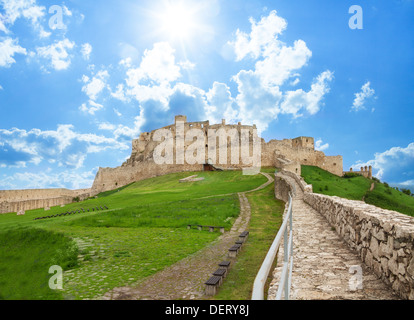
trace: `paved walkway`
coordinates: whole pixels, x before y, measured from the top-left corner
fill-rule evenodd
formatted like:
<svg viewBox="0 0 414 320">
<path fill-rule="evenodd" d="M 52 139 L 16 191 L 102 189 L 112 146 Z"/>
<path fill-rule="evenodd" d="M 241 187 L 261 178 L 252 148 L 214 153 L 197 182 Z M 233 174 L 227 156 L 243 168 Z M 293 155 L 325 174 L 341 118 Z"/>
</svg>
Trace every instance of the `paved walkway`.
<svg viewBox="0 0 414 320">
<path fill-rule="evenodd" d="M 234 244 L 241 232 L 245 231 L 249 224 L 251 212 L 251 208 L 245 193 L 256 191 L 264 188 L 275 180 L 267 173 L 261 173 L 269 179 L 265 184 L 253 190 L 245 192 L 238 193 L 240 204 L 240 214 L 230 231 L 222 235 L 215 241 L 211 245 L 165 269 L 149 277 L 135 287 L 124 287 L 116 288 L 106 294 L 100 299 L 107 300 L 190 300 L 207 298 L 205 295 L 205 283 L 214 271 L 218 270 L 218 264 L 227 258 L 228 249 Z"/>
<path fill-rule="evenodd" d="M 356 252 L 350 249 L 339 237 L 331 227 L 326 219 L 303 201 L 303 193 L 296 181 L 288 176 L 284 176 L 287 180 L 296 185 L 296 194 L 293 200 L 294 260 L 294 266 L 292 276 L 292 285 L 291 298 L 298 300 L 389 300 L 398 299 L 387 286 L 365 267 L 361 262 Z M 279 279 L 282 267 L 279 263 L 274 272 L 274 278 L 270 286 L 268 299 L 275 299 Z M 351 274 L 351 269 L 362 271 L 362 278 L 358 278 L 358 274 Z M 281 248 L 279 261 L 283 261 L 283 248 Z M 362 290 L 357 288 L 362 282 Z"/>
</svg>

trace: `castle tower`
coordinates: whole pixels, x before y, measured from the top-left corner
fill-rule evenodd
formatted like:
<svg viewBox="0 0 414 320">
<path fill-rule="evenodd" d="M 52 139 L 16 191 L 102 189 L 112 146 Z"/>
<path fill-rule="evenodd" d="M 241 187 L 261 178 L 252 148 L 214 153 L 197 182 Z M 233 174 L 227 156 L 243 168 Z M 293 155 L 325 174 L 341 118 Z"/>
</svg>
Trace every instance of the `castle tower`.
<svg viewBox="0 0 414 320">
<path fill-rule="evenodd" d="M 178 122 L 182 122 L 186 123 L 187 121 L 187 116 L 182 115 L 178 115 L 176 116 L 175 117 L 175 125 Z"/>
</svg>

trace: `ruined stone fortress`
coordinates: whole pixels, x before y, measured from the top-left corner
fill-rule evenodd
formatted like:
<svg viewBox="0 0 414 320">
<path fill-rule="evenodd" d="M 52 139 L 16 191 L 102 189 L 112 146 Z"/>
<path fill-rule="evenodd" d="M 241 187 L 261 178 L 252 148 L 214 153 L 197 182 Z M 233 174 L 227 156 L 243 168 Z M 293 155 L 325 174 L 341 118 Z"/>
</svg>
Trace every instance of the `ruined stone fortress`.
<svg viewBox="0 0 414 320">
<path fill-rule="evenodd" d="M 177 147 L 178 137 L 186 136 L 193 128 L 204 133 L 205 157 L 203 163 L 190 164 L 185 161 L 181 162 L 176 157 L 173 164 L 157 164 L 154 160 L 154 151 L 163 141 L 155 141 L 154 136 L 157 130 L 142 133 L 138 139 L 133 140 L 131 157 L 118 168 L 100 168 L 90 189 L 75 190 L 59 189 L 31 190 L 0 191 L 0 213 L 16 212 L 22 214 L 27 210 L 42 208 L 48 208 L 59 205 L 64 205 L 72 202 L 74 198 L 78 197 L 82 200 L 108 190 L 113 190 L 137 181 L 176 172 L 212 170 L 230 170 L 241 169 L 247 166 L 241 160 L 237 163 L 230 161 L 232 156 L 231 144 L 235 136 L 240 135 L 243 130 L 249 132 L 249 141 L 253 142 L 256 137 L 261 145 L 261 167 L 275 167 L 301 175 L 301 165 L 308 165 L 317 166 L 339 176 L 343 176 L 343 161 L 342 156 L 326 156 L 323 152 L 315 150 L 314 138 L 308 137 L 299 137 L 294 139 L 274 140 L 267 142 L 263 139 L 257 137 L 256 126 L 247 126 L 240 123 L 236 125 L 228 125 L 224 119 L 221 124 L 212 124 L 208 121 L 198 122 L 187 122 L 187 116 L 176 116 L 174 124 L 160 129 L 171 132 L 172 136 L 176 138 L 174 145 L 174 151 Z M 222 130 L 227 133 L 228 142 L 225 146 L 227 150 L 227 161 L 221 162 L 219 154 L 223 147 L 219 141 L 215 160 L 208 151 L 211 141 L 208 137 L 208 132 Z M 186 152 L 193 142 L 186 139 L 183 147 Z M 252 156 L 253 150 L 253 143 L 249 151 Z M 183 131 L 177 129 L 179 124 L 183 127 Z"/>
</svg>

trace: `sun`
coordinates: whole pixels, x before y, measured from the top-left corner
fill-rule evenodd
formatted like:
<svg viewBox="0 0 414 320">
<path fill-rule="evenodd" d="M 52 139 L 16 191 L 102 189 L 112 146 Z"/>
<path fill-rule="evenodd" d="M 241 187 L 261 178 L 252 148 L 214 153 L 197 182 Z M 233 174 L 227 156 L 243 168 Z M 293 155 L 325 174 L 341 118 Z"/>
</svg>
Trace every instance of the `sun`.
<svg viewBox="0 0 414 320">
<path fill-rule="evenodd" d="M 166 34 L 172 39 L 178 39 L 183 40 L 188 39 L 193 36 L 195 31 L 198 27 L 196 20 L 196 11 L 191 7 L 182 2 L 173 1 L 175 2 L 171 2 L 165 3 L 163 10 L 158 16 L 158 22 L 162 33 Z"/>
</svg>

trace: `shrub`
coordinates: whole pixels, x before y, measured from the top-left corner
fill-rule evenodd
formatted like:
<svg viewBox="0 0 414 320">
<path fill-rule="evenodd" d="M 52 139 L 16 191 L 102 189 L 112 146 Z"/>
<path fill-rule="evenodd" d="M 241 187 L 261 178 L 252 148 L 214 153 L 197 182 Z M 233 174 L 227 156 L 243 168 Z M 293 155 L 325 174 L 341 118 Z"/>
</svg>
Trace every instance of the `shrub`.
<svg viewBox="0 0 414 320">
<path fill-rule="evenodd" d="M 343 177 L 348 179 L 351 178 L 358 177 L 359 175 L 359 174 L 352 172 L 348 172 L 346 173 L 345 173 Z"/>
<path fill-rule="evenodd" d="M 411 194 L 411 190 L 409 189 L 402 188 L 401 191 L 403 193 L 410 196 Z"/>
</svg>

